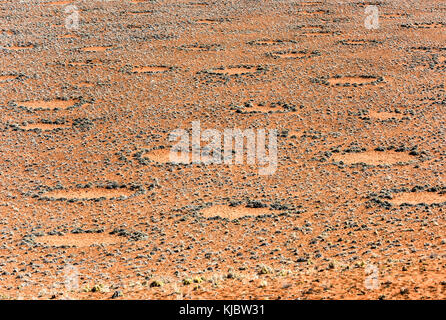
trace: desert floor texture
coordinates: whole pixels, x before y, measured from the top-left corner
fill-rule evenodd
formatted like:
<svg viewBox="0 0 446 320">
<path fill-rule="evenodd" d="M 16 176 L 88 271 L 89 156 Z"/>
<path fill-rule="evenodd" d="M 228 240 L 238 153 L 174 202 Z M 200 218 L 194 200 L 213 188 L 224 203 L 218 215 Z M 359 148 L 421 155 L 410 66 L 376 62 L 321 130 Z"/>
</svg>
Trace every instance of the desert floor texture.
<svg viewBox="0 0 446 320">
<path fill-rule="evenodd" d="M 185 0 L 83 1 L 1 0 L 0 13 L 0 298 L 9 299 L 446 299 L 446 182 L 445 178 L 446 40 L 446 2 L 442 0 L 323 1 Z M 199 122 L 202 130 L 211 129 L 223 133 L 225 129 L 277 130 L 277 169 L 270 174 L 259 174 L 260 163 L 172 163 L 170 134 L 179 128 L 191 133 L 192 122 Z M 367 27 L 372 10 L 377 10 L 380 24 Z"/>
</svg>

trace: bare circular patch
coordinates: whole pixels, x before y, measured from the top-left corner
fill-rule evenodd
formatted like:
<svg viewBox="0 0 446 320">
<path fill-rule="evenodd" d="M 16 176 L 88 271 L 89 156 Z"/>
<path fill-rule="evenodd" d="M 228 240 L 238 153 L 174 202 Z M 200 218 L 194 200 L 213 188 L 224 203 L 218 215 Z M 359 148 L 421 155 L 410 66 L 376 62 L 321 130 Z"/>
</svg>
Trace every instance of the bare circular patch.
<svg viewBox="0 0 446 320">
<path fill-rule="evenodd" d="M 424 191 L 422 192 L 412 192 L 396 193 L 393 197 L 389 202 L 395 205 L 408 204 L 416 205 L 417 204 L 437 204 L 446 202 L 446 195 L 444 192 L 443 194 L 432 192 Z"/>
<path fill-rule="evenodd" d="M 94 233 L 87 233 L 71 234 L 72 233 L 64 235 L 49 235 L 37 237 L 35 241 L 37 243 L 44 245 L 56 247 L 68 246 L 73 247 L 88 247 L 94 245 L 107 245 L 121 243 L 125 241 L 126 239 L 122 237 L 108 234 Z"/>
<path fill-rule="evenodd" d="M 12 80 L 14 80 L 18 78 L 18 76 L 12 75 L 0 75 L 0 83 L 6 82 Z"/>
<path fill-rule="evenodd" d="M 401 26 L 402 28 L 415 29 L 442 29 L 446 28 L 446 23 L 442 22 L 419 22 L 421 23 L 403 24 Z"/>
<path fill-rule="evenodd" d="M 352 86 L 353 87 L 369 85 L 375 85 L 380 83 L 384 81 L 384 77 L 370 75 L 348 76 L 337 75 L 333 77 L 314 79 L 313 82 L 335 87 L 348 87 Z"/>
<path fill-rule="evenodd" d="M 322 9 L 318 9 L 316 10 L 311 10 L 299 11 L 298 13 L 302 15 L 308 15 L 312 16 L 316 15 L 322 15 L 329 14 L 329 11 L 327 10 Z"/>
<path fill-rule="evenodd" d="M 28 124 L 20 126 L 21 129 L 26 130 L 37 130 L 48 131 L 60 129 L 66 129 L 71 128 L 71 125 L 69 124 L 46 123 L 45 123 L 28 123 Z"/>
<path fill-rule="evenodd" d="M 171 164 L 193 164 L 193 152 L 171 152 L 170 148 L 163 148 L 161 149 L 154 149 L 143 154 L 142 159 L 146 158 L 154 162 L 162 164 L 170 163 Z M 213 162 L 213 158 L 211 156 L 207 156 L 200 153 L 196 155 L 198 160 L 199 158 L 199 163 L 204 163 L 204 164 Z"/>
<path fill-rule="evenodd" d="M 348 39 L 346 40 L 342 40 L 338 42 L 339 44 L 351 46 L 359 46 L 375 44 L 379 44 L 380 42 L 376 40 L 357 39 Z"/>
<path fill-rule="evenodd" d="M 328 84 L 333 86 L 336 85 L 342 85 L 351 84 L 349 85 L 358 84 L 362 85 L 366 84 L 370 84 L 379 79 L 376 77 L 368 77 L 358 76 L 356 77 L 352 76 L 348 76 L 346 77 L 340 77 L 330 78 L 327 80 Z"/>
<path fill-rule="evenodd" d="M 298 59 L 309 58 L 315 56 L 320 55 L 320 53 L 316 51 L 309 52 L 304 50 L 300 51 L 292 50 L 288 50 L 284 51 L 277 51 L 269 53 L 266 54 L 274 58 L 291 59 Z"/>
<path fill-rule="evenodd" d="M 271 39 L 258 39 L 260 40 L 255 40 L 249 41 L 246 43 L 250 45 L 269 46 L 278 45 L 282 44 L 293 43 L 297 43 L 297 42 L 293 40 Z"/>
<path fill-rule="evenodd" d="M 369 113 L 369 117 L 380 120 L 403 119 L 401 118 L 407 117 L 407 116 L 401 113 L 390 112 L 386 112 L 384 111 L 380 112 L 370 111 Z"/>
<path fill-rule="evenodd" d="M 126 188 L 117 188 L 113 189 L 101 188 L 81 188 L 79 189 L 71 189 L 55 190 L 47 192 L 41 195 L 41 198 L 56 199 L 60 200 L 64 199 L 68 200 L 73 199 L 87 199 L 85 200 L 93 199 L 97 199 L 104 198 L 108 199 L 124 197 L 128 197 L 134 195 L 136 192 Z"/>
<path fill-rule="evenodd" d="M 211 73 L 217 74 L 232 75 L 240 75 L 254 72 L 256 71 L 255 67 L 227 67 L 229 68 L 215 69 L 210 72 Z"/>
<path fill-rule="evenodd" d="M 262 73 L 266 70 L 263 66 L 246 65 L 236 65 L 238 66 L 233 66 L 221 67 L 202 71 L 197 74 L 205 74 L 213 76 L 216 76 L 221 79 L 227 79 L 232 77 L 251 76 Z"/>
<path fill-rule="evenodd" d="M 416 158 L 405 153 L 401 152 L 397 152 L 391 151 L 387 152 L 373 151 L 367 151 L 365 152 L 355 153 L 337 154 L 333 155 L 333 160 L 339 162 L 341 161 L 346 164 L 354 164 L 363 163 L 371 165 L 384 165 L 389 164 L 404 163 L 416 160 Z"/>
<path fill-rule="evenodd" d="M 191 158 L 192 158 L 190 153 L 186 153 L 185 157 L 182 153 L 174 153 L 171 161 L 170 149 L 166 148 L 162 148 L 164 149 L 155 149 L 143 154 L 143 157 L 146 157 L 152 161 L 159 163 L 179 163 L 186 164 L 191 163 Z"/>
<path fill-rule="evenodd" d="M 110 49 L 112 47 L 106 46 L 93 46 L 91 47 L 87 47 L 80 49 L 80 51 L 85 52 L 103 52 Z"/>
<path fill-rule="evenodd" d="M 251 216 L 270 215 L 271 211 L 267 208 L 251 208 L 243 206 L 216 205 L 201 210 L 202 215 L 207 218 L 217 217 L 231 219 L 229 220 L 237 219 L 242 217 Z"/>
<path fill-rule="evenodd" d="M 32 44 L 27 44 L 25 45 L 21 45 L 6 47 L 7 50 L 14 51 L 19 51 L 33 49 L 35 46 Z"/>
<path fill-rule="evenodd" d="M 134 67 L 131 71 L 131 72 L 136 73 L 160 73 L 169 71 L 171 68 L 164 66 L 144 66 L 142 67 Z"/>
</svg>

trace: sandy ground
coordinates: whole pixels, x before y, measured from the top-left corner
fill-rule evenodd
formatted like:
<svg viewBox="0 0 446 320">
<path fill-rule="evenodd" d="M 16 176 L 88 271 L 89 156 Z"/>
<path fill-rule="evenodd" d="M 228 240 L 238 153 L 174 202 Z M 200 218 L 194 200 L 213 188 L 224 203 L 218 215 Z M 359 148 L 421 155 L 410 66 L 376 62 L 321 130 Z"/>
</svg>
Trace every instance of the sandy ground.
<svg viewBox="0 0 446 320">
<path fill-rule="evenodd" d="M 31 1 L 1 0 L 0 9 L 0 298 L 7 299 L 446 299 L 446 222 L 445 139 L 446 3 L 442 0 L 327 1 L 182 0 L 148 1 Z M 209 129 L 223 133 L 225 129 L 277 130 L 277 168 L 269 174 L 259 174 L 260 162 L 226 163 L 195 163 L 192 149 L 182 161 L 173 162 L 169 152 L 174 143 L 168 136 L 177 129 L 189 133 L 198 120 L 202 131 Z M 379 27 L 373 30 L 365 26 L 367 4 L 379 11 Z"/>
</svg>

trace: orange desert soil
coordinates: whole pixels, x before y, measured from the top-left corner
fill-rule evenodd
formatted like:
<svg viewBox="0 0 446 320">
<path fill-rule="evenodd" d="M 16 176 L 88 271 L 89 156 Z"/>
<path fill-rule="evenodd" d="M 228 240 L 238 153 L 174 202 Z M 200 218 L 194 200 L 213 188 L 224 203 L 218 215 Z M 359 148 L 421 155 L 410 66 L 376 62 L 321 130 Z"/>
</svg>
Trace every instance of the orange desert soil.
<svg viewBox="0 0 446 320">
<path fill-rule="evenodd" d="M 444 0 L 314 1 L 119 0 L 115 1 L 29 1 L 0 0 L 0 299 L 242 299 L 446 299 L 446 136 L 446 4 Z M 209 142 L 203 138 L 209 128 L 223 135 L 226 129 L 277 131 L 277 166 L 261 175 L 261 163 L 209 163 L 206 153 L 202 163 L 193 163 L 188 149 L 182 162 L 170 160 L 171 132 L 182 132 L 186 148 L 200 145 L 202 152 Z M 379 27 L 366 28 L 367 4 L 378 8 Z M 193 123 L 200 125 L 202 141 L 190 142 Z M 266 152 L 273 151 L 266 136 Z M 75 276 L 76 286 L 66 284 Z"/>
</svg>

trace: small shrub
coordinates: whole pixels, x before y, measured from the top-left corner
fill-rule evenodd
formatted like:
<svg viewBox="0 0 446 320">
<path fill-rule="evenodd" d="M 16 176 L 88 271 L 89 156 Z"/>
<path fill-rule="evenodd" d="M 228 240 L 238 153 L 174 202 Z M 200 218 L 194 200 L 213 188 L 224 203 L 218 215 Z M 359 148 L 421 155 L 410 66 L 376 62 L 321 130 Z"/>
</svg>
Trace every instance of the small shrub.
<svg viewBox="0 0 446 320">
<path fill-rule="evenodd" d="M 164 285 L 162 281 L 158 280 L 153 281 L 150 285 L 150 287 L 160 287 Z"/>
<path fill-rule="evenodd" d="M 265 265 L 261 265 L 260 267 L 259 274 L 263 275 L 264 274 L 272 274 L 274 270 L 269 266 Z"/>
</svg>

